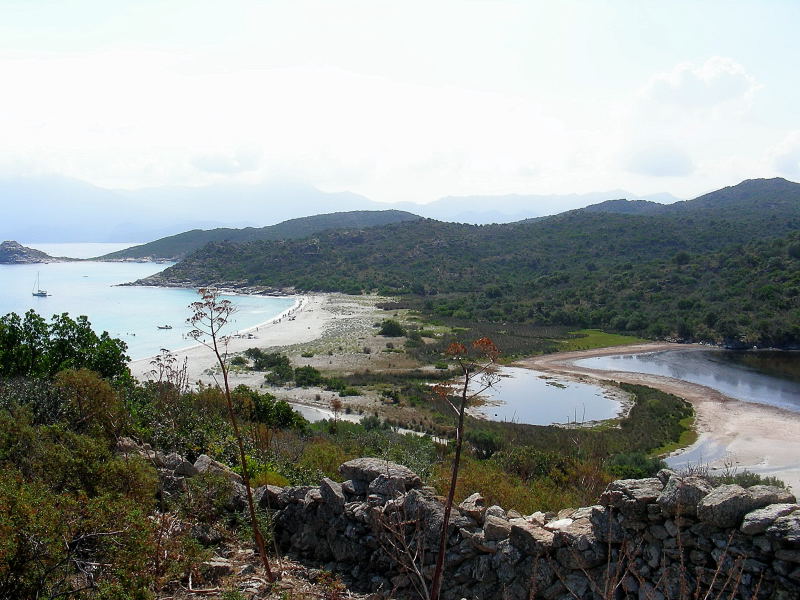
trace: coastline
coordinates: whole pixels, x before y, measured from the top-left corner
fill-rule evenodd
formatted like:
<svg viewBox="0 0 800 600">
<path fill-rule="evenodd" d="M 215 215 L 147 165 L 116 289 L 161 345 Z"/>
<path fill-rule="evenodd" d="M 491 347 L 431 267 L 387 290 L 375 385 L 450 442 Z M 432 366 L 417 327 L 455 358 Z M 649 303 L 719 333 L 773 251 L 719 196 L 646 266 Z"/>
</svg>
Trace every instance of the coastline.
<svg viewBox="0 0 800 600">
<path fill-rule="evenodd" d="M 294 304 L 289 308 L 261 323 L 231 333 L 226 336 L 228 354 L 235 354 L 255 346 L 261 346 L 257 341 L 263 337 L 253 333 L 269 334 L 269 340 L 278 339 L 274 345 L 282 345 L 282 341 L 292 344 L 304 341 L 305 337 L 298 327 L 287 327 L 290 323 L 295 324 L 305 309 L 320 302 L 320 298 L 307 295 L 298 295 Z M 172 352 L 181 362 L 186 357 L 189 381 L 210 384 L 214 383 L 213 377 L 209 377 L 208 370 L 216 368 L 216 359 L 211 351 L 200 342 L 177 349 Z M 154 355 L 130 361 L 128 365 L 135 378 L 142 380 L 146 380 Z M 305 324 L 312 335 L 321 334 L 321 323 L 313 322 L 304 313 L 305 318 L 298 321 Z M 247 295 L 242 293 L 224 290 L 226 295 Z M 287 319 L 292 313 L 297 313 L 294 320 Z"/>
<path fill-rule="evenodd" d="M 698 461 L 717 471 L 732 467 L 740 471 L 747 470 L 764 475 L 772 475 L 784 481 L 795 490 L 800 489 L 800 414 L 780 408 L 738 400 L 707 387 L 663 376 L 617 371 L 608 371 L 575 366 L 575 361 L 590 357 L 651 352 L 676 349 L 685 350 L 707 350 L 707 346 L 669 343 L 647 343 L 628 346 L 621 346 L 543 355 L 517 361 L 514 365 L 562 375 L 568 375 L 587 380 L 646 385 L 680 397 L 691 403 L 695 411 L 695 425 L 698 435 L 697 443 L 670 455 L 674 457 L 690 453 L 698 455 Z M 704 448 L 708 448 L 712 456 L 711 460 L 704 460 L 702 454 Z"/>
</svg>

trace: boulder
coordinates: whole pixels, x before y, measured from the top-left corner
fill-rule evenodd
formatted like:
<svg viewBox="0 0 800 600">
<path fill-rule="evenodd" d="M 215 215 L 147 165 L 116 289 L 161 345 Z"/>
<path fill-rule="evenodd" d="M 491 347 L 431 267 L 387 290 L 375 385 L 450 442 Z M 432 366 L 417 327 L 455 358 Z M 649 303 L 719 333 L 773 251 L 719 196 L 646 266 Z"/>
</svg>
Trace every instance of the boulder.
<svg viewBox="0 0 800 600">
<path fill-rule="evenodd" d="M 284 508 L 287 505 L 281 501 L 281 494 L 284 488 L 278 486 L 266 485 L 255 489 L 253 493 L 254 501 L 261 509 L 276 510 Z"/>
<path fill-rule="evenodd" d="M 174 474 L 178 476 L 187 477 L 192 477 L 200 473 L 198 470 L 191 462 L 184 460 L 178 464 L 174 468 Z"/>
<path fill-rule="evenodd" d="M 553 533 L 541 527 L 535 525 L 523 519 L 512 519 L 510 522 L 511 529 L 509 539 L 512 545 L 522 552 L 532 556 L 537 556 L 545 553 L 553 545 Z"/>
<path fill-rule="evenodd" d="M 697 513 L 697 506 L 700 501 L 713 490 L 713 486 L 704 478 L 696 476 L 689 476 L 682 478 L 673 474 L 668 480 L 662 492 L 656 499 L 663 515 L 671 517 L 676 515 L 694 517 Z"/>
<path fill-rule="evenodd" d="M 458 505 L 462 513 L 472 518 L 479 523 L 483 523 L 484 516 L 486 509 L 484 498 L 477 492 L 469 496 Z"/>
<path fill-rule="evenodd" d="M 645 517 L 647 513 L 647 505 L 656 501 L 662 492 L 665 485 L 657 478 L 648 478 L 639 480 L 628 479 L 611 482 L 601 496 L 600 501 L 601 505 L 617 508 L 623 515 L 630 516 Z"/>
<path fill-rule="evenodd" d="M 368 486 L 368 495 L 377 495 L 389 497 L 393 497 L 406 491 L 405 483 L 403 479 L 396 477 L 390 477 L 382 473 L 370 482 Z"/>
<path fill-rule="evenodd" d="M 766 535 L 771 538 L 779 540 L 785 544 L 792 547 L 800 547 L 800 511 L 795 511 L 789 514 L 779 517 L 766 529 Z"/>
<path fill-rule="evenodd" d="M 326 477 L 320 482 L 320 491 L 323 501 L 334 509 L 334 511 L 339 513 L 344 512 L 344 509 L 346 501 L 344 493 L 340 484 Z"/>
<path fill-rule="evenodd" d="M 800 508 L 798 504 L 773 504 L 766 507 L 752 511 L 745 516 L 740 529 L 744 533 L 750 535 L 756 535 L 765 532 L 774 522 L 778 518 L 792 513 Z"/>
<path fill-rule="evenodd" d="M 697 516 L 701 521 L 717 527 L 738 527 L 745 516 L 753 510 L 767 506 L 775 500 L 779 502 L 789 499 L 793 501 L 794 497 L 783 489 L 770 486 L 755 486 L 749 489 L 745 489 L 738 485 L 724 485 L 714 489 L 699 502 L 697 509 Z"/>
<path fill-rule="evenodd" d="M 484 536 L 487 541 L 499 541 L 509 537 L 511 530 L 511 524 L 506 520 L 502 518 L 490 515 L 486 516 L 483 528 Z"/>
<path fill-rule="evenodd" d="M 374 458 L 359 458 L 344 463 L 338 469 L 344 478 L 369 484 L 379 476 L 383 475 L 389 479 L 401 480 L 406 489 L 415 489 L 421 487 L 422 482 L 419 476 L 405 466 L 382 459 Z"/>
<path fill-rule="evenodd" d="M 194 464 L 195 469 L 200 473 L 204 473 L 208 472 L 217 473 L 224 475 L 229 479 L 237 483 L 242 483 L 242 477 L 233 471 L 227 466 L 215 460 L 204 454 L 201 454 L 197 459 Z"/>
</svg>

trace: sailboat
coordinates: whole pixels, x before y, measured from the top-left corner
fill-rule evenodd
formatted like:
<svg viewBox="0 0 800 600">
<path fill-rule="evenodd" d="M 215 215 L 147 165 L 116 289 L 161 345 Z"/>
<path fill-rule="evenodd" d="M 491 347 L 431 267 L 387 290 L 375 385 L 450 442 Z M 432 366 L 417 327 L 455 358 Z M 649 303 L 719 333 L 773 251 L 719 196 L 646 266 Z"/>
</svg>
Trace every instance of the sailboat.
<svg viewBox="0 0 800 600">
<path fill-rule="evenodd" d="M 47 297 L 48 295 L 47 291 L 40 288 L 39 278 L 39 274 L 37 271 L 37 276 L 35 284 L 32 293 L 33 296 L 40 297 Z"/>
</svg>

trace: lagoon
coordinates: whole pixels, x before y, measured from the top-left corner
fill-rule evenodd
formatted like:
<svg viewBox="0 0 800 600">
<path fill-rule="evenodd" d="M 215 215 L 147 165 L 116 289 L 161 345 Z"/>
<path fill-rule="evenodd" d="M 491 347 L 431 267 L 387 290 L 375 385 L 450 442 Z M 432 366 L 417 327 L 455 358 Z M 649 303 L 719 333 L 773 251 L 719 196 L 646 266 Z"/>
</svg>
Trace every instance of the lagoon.
<svg viewBox="0 0 800 600">
<path fill-rule="evenodd" d="M 473 410 L 492 420 L 537 425 L 598 421 L 616 417 L 621 409 L 620 399 L 609 389 L 596 385 L 573 381 L 530 369 L 513 367 L 501 367 L 499 371 L 501 378 L 497 385 L 483 394 L 487 402 Z"/>
<path fill-rule="evenodd" d="M 670 350 L 637 354 L 601 356 L 578 360 L 574 364 L 580 367 L 604 370 L 643 373 L 674 378 L 712 388 L 732 398 L 744 401 L 765 404 L 793 411 L 800 412 L 800 379 L 797 375 L 800 354 L 794 352 L 730 351 L 718 349 Z"/>
<path fill-rule="evenodd" d="M 31 308 L 49 320 L 52 315 L 67 312 L 74 318 L 85 314 L 96 332 L 107 331 L 111 336 L 121 338 L 128 346 L 128 354 L 133 360 L 156 355 L 162 347 L 173 351 L 196 344 L 193 340 L 184 338 L 190 328 L 184 323 L 190 315 L 188 305 L 199 298 L 195 290 L 132 286 L 118 287 L 121 283 L 130 282 L 163 270 L 168 265 L 152 263 L 130 263 L 83 261 L 79 262 L 23 265 L 0 265 L 0 316 L 13 311 L 21 315 Z M 237 307 L 228 333 L 253 327 L 270 320 L 293 305 L 296 298 L 235 295 L 226 295 Z M 30 295 L 38 274 L 41 286 L 51 295 L 47 297 L 35 297 Z M 58 244 L 46 245 L 53 254 L 58 254 Z M 173 329 L 165 330 L 157 329 L 159 325 L 171 325 Z M 103 254 L 101 250 L 88 256 Z"/>
</svg>

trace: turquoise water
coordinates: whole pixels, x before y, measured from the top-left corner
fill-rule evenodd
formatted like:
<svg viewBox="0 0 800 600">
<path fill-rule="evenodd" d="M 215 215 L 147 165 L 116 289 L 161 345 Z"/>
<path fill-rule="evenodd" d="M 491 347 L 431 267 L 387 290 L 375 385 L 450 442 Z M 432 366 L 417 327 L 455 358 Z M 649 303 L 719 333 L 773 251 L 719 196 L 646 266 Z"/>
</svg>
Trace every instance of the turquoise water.
<svg viewBox="0 0 800 600">
<path fill-rule="evenodd" d="M 52 315 L 67 312 L 73 317 L 86 314 L 96 332 L 106 331 L 114 337 L 118 337 L 128 344 L 128 354 L 133 359 L 144 358 L 158 353 L 161 348 L 175 350 L 195 344 L 184 337 L 189 329 L 184 323 L 190 315 L 187 305 L 199 299 L 195 290 L 146 287 L 114 287 L 118 284 L 133 281 L 160 271 L 169 265 L 150 263 L 121 263 L 79 262 L 30 265 L 0 265 L 0 316 L 14 311 L 20 315 L 32 308 L 48 320 Z M 292 306 L 295 298 L 227 295 L 237 308 L 237 312 L 233 315 L 228 333 L 255 326 L 268 320 Z M 44 298 L 31 296 L 31 291 L 39 273 L 40 286 L 52 295 Z M 158 325 L 172 325 L 172 330 L 159 330 Z"/>
<path fill-rule="evenodd" d="M 616 417 L 620 410 L 620 402 L 609 397 L 608 393 L 600 386 L 562 379 L 530 369 L 511 367 L 503 367 L 499 369 L 500 380 L 493 388 L 482 394 L 492 402 L 479 407 L 479 411 L 490 420 L 511 422 L 536 425 L 542 425 L 603 420 Z"/>
</svg>

